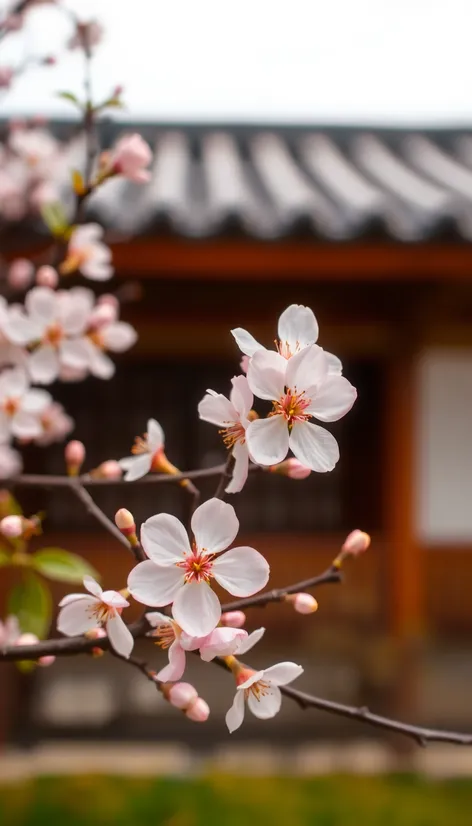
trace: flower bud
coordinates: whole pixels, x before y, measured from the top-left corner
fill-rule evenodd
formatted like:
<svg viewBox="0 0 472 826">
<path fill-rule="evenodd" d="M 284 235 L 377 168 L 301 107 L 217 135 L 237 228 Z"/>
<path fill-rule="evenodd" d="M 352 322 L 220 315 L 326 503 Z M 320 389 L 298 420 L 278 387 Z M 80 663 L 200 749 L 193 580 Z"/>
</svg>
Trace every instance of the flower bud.
<svg viewBox="0 0 472 826">
<path fill-rule="evenodd" d="M 119 310 L 119 301 L 114 294 L 106 293 L 100 296 L 97 300 L 97 305 L 111 305 L 115 310 L 117 315 Z"/>
<path fill-rule="evenodd" d="M 318 607 L 318 602 L 311 594 L 305 593 L 298 593 L 294 594 L 286 595 L 285 601 L 290 602 L 298 613 L 305 614 L 309 614 L 317 611 Z"/>
<path fill-rule="evenodd" d="M 26 290 L 32 283 L 34 272 L 34 267 L 31 261 L 25 258 L 18 258 L 10 265 L 7 278 L 10 286 L 16 290 Z"/>
<path fill-rule="evenodd" d="M 39 641 L 38 637 L 31 633 L 22 633 L 16 642 L 16 645 L 36 645 Z"/>
<path fill-rule="evenodd" d="M 21 516 L 17 515 L 10 515 L 3 518 L 0 522 L 0 533 L 4 536 L 10 539 L 17 538 L 21 536 L 23 532 L 23 520 Z"/>
<path fill-rule="evenodd" d="M 122 468 L 116 460 L 107 460 L 100 465 L 89 473 L 92 478 L 111 479 L 118 479 L 122 477 Z"/>
<path fill-rule="evenodd" d="M 42 61 L 43 65 L 48 66 L 52 66 L 56 65 L 57 61 L 57 58 L 53 55 L 48 55 L 44 57 Z"/>
<path fill-rule="evenodd" d="M 341 552 L 345 555 L 349 555 L 356 556 L 366 551 L 371 543 L 371 539 L 370 535 L 358 529 L 354 529 L 347 537 L 342 546 Z"/>
<path fill-rule="evenodd" d="M 208 718 L 210 713 L 210 709 L 208 705 L 201 697 L 197 697 L 188 707 L 185 712 L 186 717 L 191 720 L 197 722 L 205 722 Z"/>
<path fill-rule="evenodd" d="M 47 287 L 54 289 L 58 286 L 59 278 L 57 271 L 53 267 L 48 265 L 45 265 L 40 267 L 37 271 L 36 276 L 36 284 L 40 286 Z"/>
<path fill-rule="evenodd" d="M 117 308 L 110 303 L 106 302 L 97 305 L 91 313 L 89 321 L 91 327 L 100 328 L 116 321 L 118 313 Z"/>
<path fill-rule="evenodd" d="M 115 515 L 115 523 L 121 532 L 129 541 L 132 546 L 134 546 L 138 544 L 136 533 L 136 527 L 133 515 L 126 509 L 120 508 Z"/>
<path fill-rule="evenodd" d="M 307 478 L 311 474 L 311 470 L 296 459 L 294 458 L 289 458 L 279 463 L 279 464 L 270 466 L 269 471 L 286 476 L 290 478 L 299 480 Z"/>
<path fill-rule="evenodd" d="M 232 611 L 223 613 L 220 620 L 220 624 L 223 626 L 235 628 L 242 628 L 246 621 L 246 614 L 242 611 Z"/>
<path fill-rule="evenodd" d="M 44 656 L 39 658 L 38 663 L 39 666 L 43 667 L 47 667 L 51 665 L 55 662 L 56 658 L 54 655 L 46 655 Z"/>
<path fill-rule="evenodd" d="M 195 688 L 191 684 L 183 682 L 179 682 L 173 685 L 172 685 L 167 694 L 169 702 L 175 707 L 179 709 L 187 709 L 190 704 L 198 700 L 198 694 Z"/>
<path fill-rule="evenodd" d="M 77 440 L 72 440 L 65 446 L 65 458 L 68 476 L 77 476 L 85 459 L 85 447 L 83 443 Z"/>
</svg>

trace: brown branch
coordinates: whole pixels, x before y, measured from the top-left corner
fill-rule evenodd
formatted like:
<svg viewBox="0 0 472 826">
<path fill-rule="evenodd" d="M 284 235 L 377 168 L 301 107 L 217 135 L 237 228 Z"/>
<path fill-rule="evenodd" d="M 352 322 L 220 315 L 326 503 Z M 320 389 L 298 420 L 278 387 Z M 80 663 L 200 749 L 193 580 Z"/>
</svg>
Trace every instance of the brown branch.
<svg viewBox="0 0 472 826">
<path fill-rule="evenodd" d="M 131 656 L 127 658 L 123 656 L 110 647 L 109 650 L 110 654 L 126 663 L 127 663 L 139 670 L 149 681 L 153 683 L 159 692 L 162 682 L 156 679 L 156 672 L 149 668 L 146 662 L 137 658 Z"/>
<path fill-rule="evenodd" d="M 221 499 L 225 499 L 225 489 L 227 485 L 231 479 L 234 466 L 234 458 L 231 452 L 227 458 L 227 460 L 222 469 L 221 474 L 214 496 L 214 498 Z"/>
<path fill-rule="evenodd" d="M 2 481 L 2 485 L 7 486 L 52 488 L 57 487 L 67 487 L 77 482 L 85 487 L 106 486 L 121 486 L 145 484 L 177 484 L 187 479 L 191 480 L 218 476 L 224 472 L 226 466 L 221 464 L 211 467 L 174 474 L 160 473 L 153 473 L 132 482 L 126 482 L 122 479 L 108 479 L 94 478 L 88 474 L 84 474 L 74 479 L 65 475 L 29 474 L 24 474 Z M 259 466 L 253 465 L 250 470 L 259 470 Z"/>
<path fill-rule="evenodd" d="M 338 568 L 331 566 L 320 575 L 299 582 L 283 588 L 266 591 L 249 597 L 236 600 L 222 605 L 222 612 L 241 610 L 251 607 L 263 607 L 270 603 L 283 601 L 286 595 L 310 590 L 319 586 L 330 583 L 338 583 L 342 581 L 342 575 Z"/>
<path fill-rule="evenodd" d="M 126 548 L 132 552 L 137 562 L 142 561 L 147 558 L 140 544 L 139 543 L 133 546 L 115 524 L 106 515 L 94 501 L 89 492 L 74 478 L 70 477 L 71 483 L 69 486 L 70 489 L 82 503 L 88 512 L 115 538 Z"/>
</svg>

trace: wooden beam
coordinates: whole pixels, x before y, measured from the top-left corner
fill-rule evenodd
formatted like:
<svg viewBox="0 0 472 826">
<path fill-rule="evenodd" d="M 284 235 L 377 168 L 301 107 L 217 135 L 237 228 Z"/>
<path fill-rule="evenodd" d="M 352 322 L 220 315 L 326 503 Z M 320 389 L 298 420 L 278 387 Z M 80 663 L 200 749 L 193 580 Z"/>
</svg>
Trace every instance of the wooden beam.
<svg viewBox="0 0 472 826">
<path fill-rule="evenodd" d="M 112 248 L 115 267 L 120 274 L 158 277 L 163 275 L 179 278 L 206 279 L 236 279 L 240 280 L 297 278 L 303 280 L 337 279 L 342 280 L 431 280 L 472 279 L 472 245 L 445 243 L 418 244 L 356 243 L 330 244 L 306 241 L 258 242 L 241 239 L 223 240 L 140 239 L 132 242 L 114 244 Z"/>
</svg>

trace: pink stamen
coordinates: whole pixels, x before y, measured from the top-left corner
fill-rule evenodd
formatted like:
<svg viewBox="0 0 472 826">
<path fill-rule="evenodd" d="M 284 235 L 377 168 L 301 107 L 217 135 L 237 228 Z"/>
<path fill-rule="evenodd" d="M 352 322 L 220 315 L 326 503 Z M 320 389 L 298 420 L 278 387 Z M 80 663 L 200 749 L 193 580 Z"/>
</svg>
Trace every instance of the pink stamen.
<svg viewBox="0 0 472 826">
<path fill-rule="evenodd" d="M 245 430 L 243 426 L 240 422 L 235 422 L 226 428 L 219 431 L 223 438 L 224 443 L 227 448 L 230 449 L 238 442 L 244 445 L 245 439 Z"/>
<path fill-rule="evenodd" d="M 214 554 L 205 554 L 201 552 L 194 546 L 191 553 L 186 555 L 185 559 L 177 563 L 177 566 L 181 568 L 185 571 L 185 580 L 187 583 L 192 582 L 208 582 L 213 576 L 212 570 L 213 566 Z"/>
<path fill-rule="evenodd" d="M 296 422 L 302 422 L 312 418 L 310 414 L 305 412 L 307 407 L 311 404 L 311 400 L 305 397 L 304 391 L 300 393 L 293 392 L 288 388 L 284 396 L 281 397 L 279 401 L 273 401 L 274 409 L 271 415 L 282 415 L 285 419 L 290 427 Z"/>
</svg>

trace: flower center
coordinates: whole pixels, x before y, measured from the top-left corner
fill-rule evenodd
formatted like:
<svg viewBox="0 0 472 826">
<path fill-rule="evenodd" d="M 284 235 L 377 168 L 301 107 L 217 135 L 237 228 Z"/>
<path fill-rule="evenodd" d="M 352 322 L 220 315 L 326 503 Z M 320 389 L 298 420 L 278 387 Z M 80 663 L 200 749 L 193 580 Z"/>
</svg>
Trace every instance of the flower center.
<svg viewBox="0 0 472 826">
<path fill-rule="evenodd" d="M 64 337 L 64 332 L 61 326 L 57 323 L 49 326 L 46 330 L 43 339 L 43 344 L 48 344 L 54 347 L 58 347 L 58 346 Z"/>
<path fill-rule="evenodd" d="M 285 394 L 277 401 L 272 402 L 274 409 L 270 415 L 281 415 L 285 418 L 290 428 L 296 422 L 306 421 L 311 418 L 310 414 L 306 412 L 306 408 L 310 405 L 311 400 L 306 397 L 304 390 L 300 393 L 294 392 L 288 388 Z"/>
<path fill-rule="evenodd" d="M 245 700 L 247 700 L 251 694 L 254 696 L 257 701 L 260 701 L 261 697 L 265 696 L 270 693 L 270 685 L 262 680 L 259 680 L 251 685 L 249 688 L 244 689 Z"/>
<path fill-rule="evenodd" d="M 275 339 L 275 347 L 279 354 L 283 357 L 288 360 L 289 358 L 300 350 L 300 346 L 298 340 L 295 344 L 295 348 L 293 353 L 292 351 L 289 342 Z"/>
<path fill-rule="evenodd" d="M 141 455 L 146 453 L 150 453 L 149 445 L 148 440 L 148 434 L 146 433 L 141 437 L 136 437 L 135 442 L 131 449 L 131 453 L 135 455 Z"/>
<path fill-rule="evenodd" d="M 120 614 L 121 610 L 118 608 L 114 608 L 102 602 L 98 602 L 95 604 L 90 606 L 89 612 L 90 616 L 95 618 L 98 624 L 103 624 L 109 619 L 113 617 L 116 613 Z"/>
<path fill-rule="evenodd" d="M 185 571 L 185 582 L 208 582 L 213 576 L 212 570 L 213 566 L 214 554 L 205 554 L 201 552 L 194 546 L 191 553 L 186 555 L 184 560 L 177 563 L 177 566 L 181 568 Z"/>
<path fill-rule="evenodd" d="M 244 445 L 245 441 L 245 430 L 241 422 L 235 422 L 226 428 L 218 431 L 222 435 L 225 446 L 230 449 L 238 442 Z"/>
<path fill-rule="evenodd" d="M 19 408 L 19 399 L 11 397 L 4 400 L 3 405 L 3 410 L 7 416 L 11 417 L 15 415 Z"/>
<path fill-rule="evenodd" d="M 155 639 L 156 644 L 160 646 L 163 649 L 167 649 L 174 641 L 176 637 L 175 631 L 172 623 L 163 623 L 157 626 L 152 633 L 152 637 Z"/>
<path fill-rule="evenodd" d="M 97 330 L 93 330 L 87 333 L 88 338 L 98 349 L 105 350 L 105 345 L 103 339 L 103 335 Z"/>
</svg>

